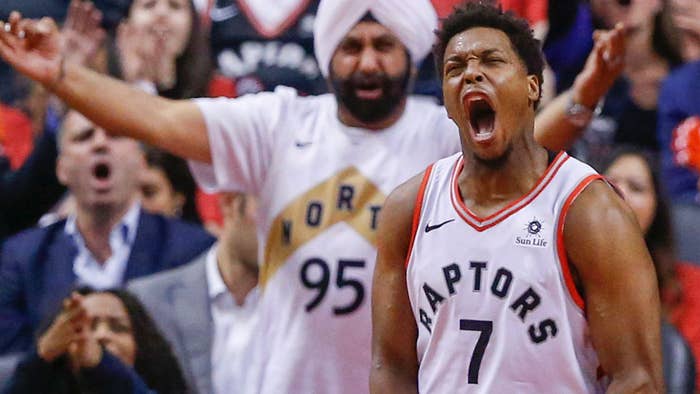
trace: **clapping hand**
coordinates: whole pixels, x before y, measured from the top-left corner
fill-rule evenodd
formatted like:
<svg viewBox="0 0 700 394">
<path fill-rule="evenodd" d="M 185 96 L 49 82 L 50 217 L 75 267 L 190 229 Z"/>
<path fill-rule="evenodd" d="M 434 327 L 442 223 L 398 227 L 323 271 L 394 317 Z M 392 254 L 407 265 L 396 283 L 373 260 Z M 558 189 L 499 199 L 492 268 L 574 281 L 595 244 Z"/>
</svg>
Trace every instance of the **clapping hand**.
<svg viewBox="0 0 700 394">
<path fill-rule="evenodd" d="M 61 30 L 62 46 L 62 50 L 66 61 L 82 65 L 87 65 L 94 57 L 104 40 L 105 36 L 105 32 L 100 26 L 102 19 L 102 14 L 90 1 L 72 0 L 70 4 L 65 22 Z"/>
<path fill-rule="evenodd" d="M 120 56 L 123 76 L 124 80 L 131 82 L 142 80 L 151 82 L 161 88 L 170 88 L 175 82 L 171 80 L 175 75 L 175 55 L 167 53 L 165 39 L 167 38 L 150 30 L 135 26 L 126 21 L 120 24 L 117 34 L 117 44 Z"/>
<path fill-rule="evenodd" d="M 63 301 L 63 308 L 61 312 L 54 320 L 50 327 L 38 340 L 37 351 L 40 357 L 46 361 L 50 362 L 68 352 L 72 345 L 83 338 L 87 334 L 89 319 L 82 303 L 83 297 L 76 293 L 74 293 Z"/>
</svg>

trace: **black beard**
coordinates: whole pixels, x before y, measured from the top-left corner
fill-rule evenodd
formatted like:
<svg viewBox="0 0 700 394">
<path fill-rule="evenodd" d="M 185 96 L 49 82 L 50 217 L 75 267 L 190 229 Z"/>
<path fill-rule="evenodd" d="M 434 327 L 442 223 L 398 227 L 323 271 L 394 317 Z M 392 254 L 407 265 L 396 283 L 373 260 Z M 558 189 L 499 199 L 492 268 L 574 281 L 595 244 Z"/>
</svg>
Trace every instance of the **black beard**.
<svg viewBox="0 0 700 394">
<path fill-rule="evenodd" d="M 406 96 L 410 77 L 410 67 L 402 75 L 392 78 L 383 73 L 379 73 L 372 75 L 366 75 L 356 72 L 346 79 L 339 78 L 331 71 L 330 79 L 335 92 L 336 100 L 352 114 L 352 116 L 364 123 L 374 123 L 388 118 L 396 109 Z M 381 88 L 383 94 L 377 99 L 361 99 L 356 94 L 356 89 L 361 87 L 372 88 Z"/>
</svg>

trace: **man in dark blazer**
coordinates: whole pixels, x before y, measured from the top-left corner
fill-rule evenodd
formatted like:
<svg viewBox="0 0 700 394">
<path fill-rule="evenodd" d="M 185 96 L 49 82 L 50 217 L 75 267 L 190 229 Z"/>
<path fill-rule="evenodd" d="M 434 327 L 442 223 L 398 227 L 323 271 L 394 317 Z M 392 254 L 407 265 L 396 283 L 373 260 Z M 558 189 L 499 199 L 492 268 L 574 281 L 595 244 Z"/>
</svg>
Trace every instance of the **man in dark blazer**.
<svg viewBox="0 0 700 394">
<path fill-rule="evenodd" d="M 199 394 L 219 394 L 231 392 L 232 387 L 240 387 L 247 363 L 247 339 L 255 328 L 257 292 L 254 288 L 257 283 L 257 250 L 254 199 L 241 195 L 223 194 L 220 199 L 224 223 L 217 245 L 185 266 L 130 282 L 126 288 L 140 299 L 172 346 L 192 391 Z"/>
<path fill-rule="evenodd" d="M 145 166 L 144 159 L 137 142 L 131 139 L 110 137 L 104 130 L 98 128 L 76 112 L 69 112 L 64 121 L 59 138 L 59 153 L 56 169 L 59 180 L 68 187 L 76 202 L 75 213 L 63 220 L 46 227 L 27 230 L 6 240 L 0 253 L 0 355 L 27 351 L 33 344 L 36 332 L 47 319 L 58 311 L 62 299 L 77 285 L 86 285 L 98 288 L 119 287 L 129 280 L 179 266 L 191 260 L 213 244 L 215 239 L 198 227 L 186 223 L 147 213 L 140 208 L 137 175 Z"/>
</svg>

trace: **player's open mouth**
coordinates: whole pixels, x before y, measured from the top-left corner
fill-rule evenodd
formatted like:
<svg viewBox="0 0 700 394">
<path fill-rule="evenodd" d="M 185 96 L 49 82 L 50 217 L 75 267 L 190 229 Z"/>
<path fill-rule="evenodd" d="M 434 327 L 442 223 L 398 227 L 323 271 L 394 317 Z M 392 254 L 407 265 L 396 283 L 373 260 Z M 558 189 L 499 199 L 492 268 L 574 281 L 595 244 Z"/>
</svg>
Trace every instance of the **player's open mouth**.
<svg viewBox="0 0 700 394">
<path fill-rule="evenodd" d="M 483 141 L 487 140 L 493 136 L 495 121 L 495 112 L 492 106 L 485 96 L 478 94 L 465 96 L 465 106 L 468 112 L 471 127 L 474 132 L 474 137 L 476 141 Z"/>
</svg>

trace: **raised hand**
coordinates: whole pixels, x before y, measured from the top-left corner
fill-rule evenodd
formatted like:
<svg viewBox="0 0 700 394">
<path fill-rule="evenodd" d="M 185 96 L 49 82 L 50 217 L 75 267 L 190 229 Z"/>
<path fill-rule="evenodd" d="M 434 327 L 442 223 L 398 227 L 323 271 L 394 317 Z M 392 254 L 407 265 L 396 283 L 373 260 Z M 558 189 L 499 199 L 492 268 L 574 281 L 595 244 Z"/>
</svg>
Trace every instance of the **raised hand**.
<svg viewBox="0 0 700 394">
<path fill-rule="evenodd" d="M 145 34 L 138 29 L 127 22 L 122 22 L 118 27 L 116 40 L 123 79 L 128 82 L 134 82 L 140 80 L 145 80 L 152 81 L 153 77 L 149 71 L 147 65 L 147 61 L 144 59 L 148 44 Z"/>
<path fill-rule="evenodd" d="M 97 366 L 102 359 L 103 353 L 103 349 L 102 347 L 90 329 L 86 328 L 86 332 L 72 343 L 69 349 L 69 353 L 71 364 L 75 369 L 90 368 Z"/>
<path fill-rule="evenodd" d="M 598 101 L 609 89 L 624 69 L 625 45 L 625 35 L 624 26 L 618 23 L 614 29 L 606 31 L 599 30 L 594 32 L 594 46 L 586 61 L 584 68 L 575 80 L 572 93 L 576 102 L 593 107 Z"/>
<path fill-rule="evenodd" d="M 37 351 L 40 357 L 46 361 L 50 362 L 68 352 L 73 345 L 72 344 L 84 337 L 88 330 L 88 317 L 85 309 L 82 304 L 82 296 L 78 294 L 74 293 L 63 301 L 63 310 L 55 319 L 47 331 L 39 338 L 37 346 Z"/>
<path fill-rule="evenodd" d="M 28 77 L 49 87 L 53 86 L 62 77 L 63 61 L 61 50 L 61 37 L 55 22 L 50 18 L 45 17 L 39 20 L 23 19 L 18 11 L 13 11 L 10 15 L 8 22 L 0 22 L 0 56 L 17 70 Z"/>
<path fill-rule="evenodd" d="M 139 80 L 145 80 L 153 83 L 162 88 L 170 88 L 175 82 L 175 61 L 176 55 L 167 52 L 166 38 L 154 31 L 134 26 L 127 21 L 120 24 L 117 34 L 117 44 L 121 61 L 122 71 L 124 79 L 131 82 Z"/>
<path fill-rule="evenodd" d="M 100 25 L 102 18 L 102 14 L 90 1 L 72 0 L 69 7 L 66 19 L 62 28 L 61 33 L 63 48 L 63 53 L 66 61 L 82 65 L 87 65 L 94 56 L 104 41 L 105 36 L 105 32 Z"/>
</svg>

